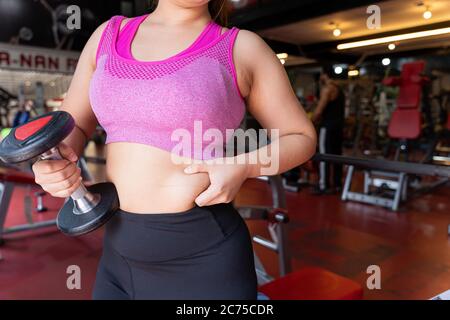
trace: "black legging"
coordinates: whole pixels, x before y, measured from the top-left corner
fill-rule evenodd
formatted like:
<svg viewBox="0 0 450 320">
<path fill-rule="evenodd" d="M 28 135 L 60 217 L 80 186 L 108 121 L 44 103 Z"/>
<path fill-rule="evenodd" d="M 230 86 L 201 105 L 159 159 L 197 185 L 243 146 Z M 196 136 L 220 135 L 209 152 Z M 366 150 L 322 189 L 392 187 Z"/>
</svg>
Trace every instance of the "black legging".
<svg viewBox="0 0 450 320">
<path fill-rule="evenodd" d="M 206 207 L 197 207 L 182 213 L 156 214 L 138 214 L 120 211 L 107 223 L 103 251 L 98 270 L 93 295 L 93 299 L 256 299 L 257 287 L 251 240 L 246 224 L 231 204 L 222 204 Z"/>
</svg>

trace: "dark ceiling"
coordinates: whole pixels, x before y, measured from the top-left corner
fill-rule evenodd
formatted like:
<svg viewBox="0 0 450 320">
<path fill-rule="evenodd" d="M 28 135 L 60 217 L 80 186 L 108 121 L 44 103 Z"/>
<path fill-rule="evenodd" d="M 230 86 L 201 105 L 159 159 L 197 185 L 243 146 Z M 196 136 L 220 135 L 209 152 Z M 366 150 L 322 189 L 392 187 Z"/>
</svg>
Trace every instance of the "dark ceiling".
<svg viewBox="0 0 450 320">
<path fill-rule="evenodd" d="M 0 0 L 0 42 L 11 42 L 18 35 L 20 30 L 25 27 L 33 31 L 33 36 L 31 40 L 19 39 L 20 44 L 37 46 L 53 48 L 56 47 L 52 31 L 52 19 L 51 14 L 39 0 Z M 121 13 L 121 1 L 107 0 L 46 0 L 50 7 L 56 9 L 62 5 L 78 5 L 82 11 L 82 20 L 81 29 L 70 36 L 70 41 L 67 41 L 66 48 L 70 47 L 74 50 L 81 50 L 90 35 L 101 22 L 105 21 L 113 15 Z"/>
<path fill-rule="evenodd" d="M 308 18 L 354 7 L 364 5 L 371 2 L 366 0 L 351 0 L 341 1 L 319 0 L 241 0 L 237 2 L 232 2 L 232 11 L 229 24 L 255 31 L 265 29 L 279 25 Z M 41 0 L 0 0 L 0 42 L 10 42 L 18 35 L 21 28 L 25 27 L 33 31 L 33 36 L 31 40 L 18 39 L 21 44 L 31 45 L 54 48 L 56 46 L 52 31 L 52 20 L 50 12 L 46 9 Z M 53 10 L 63 5 L 77 5 L 83 10 L 82 29 L 69 36 L 70 40 L 62 47 L 68 49 L 81 50 L 90 35 L 100 23 L 117 14 L 125 14 L 138 15 L 144 13 L 148 4 L 148 0 L 45 0 Z M 124 12 L 125 8 L 129 12 Z"/>
<path fill-rule="evenodd" d="M 87 40 L 97 26 L 111 17 L 118 14 L 129 15 L 139 15 L 145 13 L 148 8 L 148 0 L 0 0 L 0 42 L 13 42 L 28 45 L 55 48 L 56 45 L 52 31 L 52 20 L 50 12 L 45 7 L 42 2 L 47 2 L 51 8 L 55 9 L 64 5 L 77 4 L 82 10 L 82 28 L 69 36 L 61 46 L 62 49 L 81 50 Z M 373 4 L 374 0 L 242 0 L 238 2 L 229 0 L 233 6 L 230 18 L 230 24 L 245 29 L 256 31 L 268 30 L 291 23 L 309 20 L 317 17 L 321 17 L 335 12 L 348 10 Z M 286 52 L 294 55 L 323 60 L 338 56 L 329 49 L 336 44 L 326 42 L 302 46 L 290 43 L 267 39 L 266 40 L 275 52 Z M 33 37 L 29 40 L 17 36 L 24 27 L 33 31 Z M 338 59 L 343 60 L 354 61 L 355 57 L 351 55 L 341 54 Z M 386 1 L 378 0 L 375 3 L 381 3 Z"/>
</svg>

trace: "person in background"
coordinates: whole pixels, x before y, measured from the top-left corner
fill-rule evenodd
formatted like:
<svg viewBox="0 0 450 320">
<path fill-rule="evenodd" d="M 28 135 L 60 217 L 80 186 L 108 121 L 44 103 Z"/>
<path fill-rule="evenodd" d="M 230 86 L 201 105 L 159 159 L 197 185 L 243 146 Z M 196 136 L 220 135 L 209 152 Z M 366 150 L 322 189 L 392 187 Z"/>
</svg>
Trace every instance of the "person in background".
<svg viewBox="0 0 450 320">
<path fill-rule="evenodd" d="M 333 70 L 332 66 L 326 65 L 320 75 L 320 84 L 321 88 L 319 101 L 312 115 L 312 121 L 318 126 L 319 140 L 318 144 L 320 153 L 325 153 L 342 155 L 343 135 L 345 108 L 345 95 L 332 78 L 333 74 Z M 316 194 L 332 193 L 339 192 L 342 188 L 342 165 L 332 164 L 333 173 L 332 177 L 330 171 L 331 167 L 329 163 L 320 162 L 319 167 L 319 184 L 315 191 Z M 333 185 L 331 185 L 331 177 L 333 181 Z"/>
</svg>

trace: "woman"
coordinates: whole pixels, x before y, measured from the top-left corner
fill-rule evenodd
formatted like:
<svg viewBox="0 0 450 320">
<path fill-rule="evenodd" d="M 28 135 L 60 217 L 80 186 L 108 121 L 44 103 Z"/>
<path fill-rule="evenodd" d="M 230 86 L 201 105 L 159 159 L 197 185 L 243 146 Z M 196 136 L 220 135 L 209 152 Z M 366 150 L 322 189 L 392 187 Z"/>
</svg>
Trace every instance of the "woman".
<svg viewBox="0 0 450 320">
<path fill-rule="evenodd" d="M 59 148 L 66 160 L 39 161 L 33 168 L 38 183 L 54 197 L 67 197 L 80 185 L 80 171 L 74 163 L 99 122 L 107 132 L 107 178 L 117 187 L 121 208 L 106 226 L 103 254 L 99 266 L 93 295 L 94 299 L 255 299 L 257 287 L 251 243 L 246 225 L 230 203 L 246 178 L 260 176 L 264 165 L 261 161 L 199 162 L 173 161 L 191 159 L 221 159 L 214 155 L 204 156 L 205 146 L 193 141 L 193 149 L 174 157 L 173 133 L 179 128 L 193 134 L 195 122 L 221 133 L 228 129 L 237 129 L 246 109 L 267 129 L 279 129 L 279 138 L 273 137 L 271 145 L 252 152 L 266 152 L 276 146 L 280 153 L 278 166 L 265 174 L 277 174 L 305 162 L 315 150 L 315 131 L 293 93 L 284 69 L 271 49 L 255 33 L 220 27 L 225 17 L 225 0 L 160 0 L 151 14 L 131 19 L 114 17 L 95 31 L 83 51 L 62 109 L 72 114 L 78 127 Z M 230 160 L 248 159 L 246 153 Z"/>
</svg>

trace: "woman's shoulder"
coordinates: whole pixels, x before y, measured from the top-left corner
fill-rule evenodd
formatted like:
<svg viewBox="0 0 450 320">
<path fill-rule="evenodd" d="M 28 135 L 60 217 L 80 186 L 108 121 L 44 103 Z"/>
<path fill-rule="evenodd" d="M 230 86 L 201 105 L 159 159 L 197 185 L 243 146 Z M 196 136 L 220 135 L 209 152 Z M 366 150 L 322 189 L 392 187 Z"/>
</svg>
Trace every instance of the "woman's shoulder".
<svg viewBox="0 0 450 320">
<path fill-rule="evenodd" d="M 262 61 L 265 60 L 265 57 L 271 57 L 275 55 L 273 51 L 270 47 L 264 40 L 261 36 L 254 32 L 247 30 L 243 29 L 239 29 L 234 46 L 235 56 L 239 58 L 252 64 L 258 64 L 258 61 Z"/>
<path fill-rule="evenodd" d="M 257 70 L 263 69 L 268 70 L 273 70 L 272 66 L 276 66 L 281 65 L 278 59 L 273 51 L 261 36 L 251 31 L 243 29 L 238 29 L 236 39 L 233 48 L 233 54 L 234 62 L 240 82 L 240 88 L 243 95 L 246 97 L 250 89 L 252 80 L 257 72 Z"/>
<path fill-rule="evenodd" d="M 251 57 L 253 57 L 272 51 L 271 49 L 261 36 L 254 32 L 248 30 L 242 29 L 238 29 L 235 46 L 235 50 L 243 54 L 247 54 Z"/>
<path fill-rule="evenodd" d="M 242 42 L 255 41 L 262 40 L 262 38 L 257 34 L 251 31 L 243 29 L 241 29 L 237 27 L 227 27 L 221 26 L 217 24 L 217 26 L 220 26 L 222 31 L 221 32 L 222 35 L 232 31 L 234 29 L 236 30 L 238 35 L 236 36 L 240 39 L 242 39 Z"/>
<path fill-rule="evenodd" d="M 260 36 L 256 33 L 255 32 L 244 29 L 241 29 L 237 28 L 239 32 L 238 33 L 238 37 L 242 42 L 247 43 L 251 45 L 258 45 L 265 44 L 265 42 L 261 36 Z"/>
</svg>

